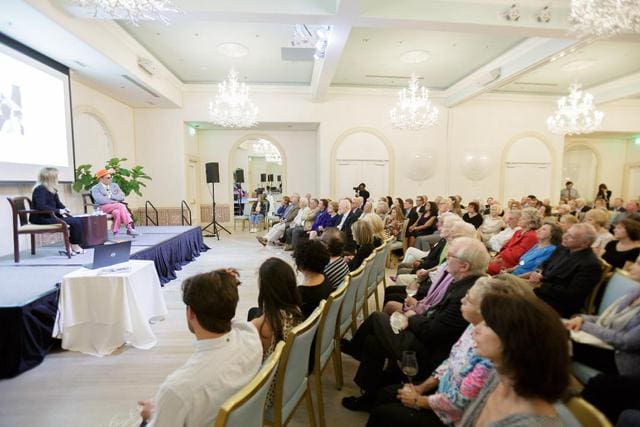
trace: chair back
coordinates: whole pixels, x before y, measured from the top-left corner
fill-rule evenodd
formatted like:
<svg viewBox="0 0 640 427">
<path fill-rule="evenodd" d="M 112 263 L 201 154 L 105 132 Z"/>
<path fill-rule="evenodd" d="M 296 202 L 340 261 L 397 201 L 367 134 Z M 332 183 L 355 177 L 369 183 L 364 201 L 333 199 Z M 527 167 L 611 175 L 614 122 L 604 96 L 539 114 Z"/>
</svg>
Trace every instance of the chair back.
<svg viewBox="0 0 640 427">
<path fill-rule="evenodd" d="M 366 287 L 367 295 L 371 295 L 371 294 L 377 287 L 379 283 L 379 273 L 382 268 L 383 273 L 384 272 L 386 257 L 384 257 L 385 251 L 385 247 L 389 245 L 389 243 L 386 243 L 379 247 L 374 250 L 373 257 L 370 263 L 370 269 L 367 276 L 366 283 L 367 281 Z"/>
<path fill-rule="evenodd" d="M 640 287 L 640 282 L 636 281 L 629 276 L 628 272 L 617 268 L 606 285 L 602 299 L 598 307 L 597 314 L 600 315 L 615 301 L 621 297 L 626 295 Z"/>
<path fill-rule="evenodd" d="M 363 265 L 356 270 L 346 275 L 342 286 L 346 286 L 346 291 L 338 318 L 336 335 L 341 334 L 338 338 L 342 337 L 351 324 L 354 307 L 359 283 L 362 280 L 364 267 Z"/>
<path fill-rule="evenodd" d="M 278 366 L 273 406 L 266 413 L 267 420 L 277 425 L 284 425 L 287 421 L 308 388 L 308 366 L 311 346 L 319 324 L 320 318 L 326 302 L 322 301 L 310 316 L 303 322 L 292 329 L 287 339 L 283 353 Z"/>
<path fill-rule="evenodd" d="M 605 415 L 592 405 L 580 397 L 571 397 L 565 404 L 571 413 L 583 427 L 611 427 L 612 425 Z"/>
<path fill-rule="evenodd" d="M 601 268 L 601 275 L 600 279 L 594 288 L 587 299 L 586 304 L 586 314 L 595 314 L 596 309 L 596 305 L 599 297 L 602 293 L 603 286 L 607 283 L 612 266 L 605 261 L 600 258 L 598 258 L 599 263 Z"/>
<path fill-rule="evenodd" d="M 84 213 L 88 213 L 87 207 L 91 206 L 95 206 L 95 202 L 91 194 L 92 193 L 82 193 L 81 196 L 82 197 Z"/>
<path fill-rule="evenodd" d="M 243 212 L 243 216 L 249 218 L 251 214 L 252 204 L 254 203 L 245 203 L 244 206 Z"/>
<path fill-rule="evenodd" d="M 315 368 L 319 375 L 326 364 L 332 353 L 334 347 L 335 341 L 334 341 L 338 318 L 343 301 L 346 294 L 348 283 L 344 283 L 330 294 L 326 301 L 317 332 L 315 351 Z"/>
<path fill-rule="evenodd" d="M 28 214 L 20 211 L 27 210 L 31 208 L 32 204 L 30 198 L 25 196 L 18 196 L 14 197 L 7 197 L 7 199 L 11 205 L 13 217 L 14 228 L 16 231 L 18 227 L 26 225 L 29 223 L 28 218 Z"/>
<path fill-rule="evenodd" d="M 260 370 L 251 382 L 228 399 L 225 402 L 221 407 L 216 418 L 215 427 L 262 427 L 264 408 L 270 386 L 276 373 L 276 368 L 280 360 L 285 345 L 285 341 L 280 341 L 276 346 L 274 351 L 263 364 Z"/>
<path fill-rule="evenodd" d="M 367 301 L 368 282 L 375 279 L 375 273 L 373 272 L 374 264 L 374 259 L 376 255 L 375 249 L 362 263 L 363 271 L 361 280 L 358 281 L 357 285 L 356 297 L 354 307 L 354 314 L 357 315 L 363 308 Z M 356 281 L 352 279 L 352 282 Z"/>
<path fill-rule="evenodd" d="M 403 242 L 405 237 L 407 228 L 408 228 L 409 220 L 407 217 L 403 222 L 400 232 L 397 238 L 398 241 Z"/>
</svg>

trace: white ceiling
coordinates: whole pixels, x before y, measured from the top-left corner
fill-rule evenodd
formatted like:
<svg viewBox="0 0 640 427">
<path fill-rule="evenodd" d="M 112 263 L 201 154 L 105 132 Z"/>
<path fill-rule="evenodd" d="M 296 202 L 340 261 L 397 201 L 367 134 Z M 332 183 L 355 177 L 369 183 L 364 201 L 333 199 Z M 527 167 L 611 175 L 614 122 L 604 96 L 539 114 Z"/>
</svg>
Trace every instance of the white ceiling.
<svg viewBox="0 0 640 427">
<path fill-rule="evenodd" d="M 504 13 L 514 2 L 509 0 L 246 0 L 223 1 L 203 0 L 172 0 L 182 13 L 170 15 L 170 25 L 143 21 L 138 27 L 125 22 L 103 24 L 106 17 L 81 8 L 72 0 L 0 0 L 0 31 L 71 67 L 79 79 L 132 106 L 165 107 L 177 104 L 162 95 L 156 98 L 125 79 L 123 75 L 132 76 L 137 83 L 154 92 L 154 80 L 140 75 L 137 66 L 100 50 L 100 39 L 117 37 L 123 50 L 146 51 L 167 69 L 172 85 L 218 82 L 225 78 L 230 67 L 234 66 L 244 81 L 253 85 L 308 86 L 313 100 L 322 101 L 332 86 L 373 87 L 403 87 L 412 71 L 417 73 L 425 86 L 441 92 L 448 106 L 453 106 L 486 92 L 565 94 L 568 84 L 577 79 L 587 88 L 602 89 L 599 97 L 608 100 L 640 97 L 640 36 L 627 36 L 591 43 L 580 41 L 568 31 L 567 21 L 570 0 L 517 0 L 521 16 L 517 22 L 505 20 Z M 334 28 L 324 61 L 290 61 L 281 59 L 281 48 L 289 45 L 295 24 L 330 25 Z M 233 60 L 218 53 L 217 46 L 224 42 L 240 43 L 248 49 L 248 56 Z M 431 56 L 419 65 L 400 62 L 401 54 L 414 49 L 427 50 Z M 544 5 L 551 5 L 552 20 L 547 23 L 537 22 L 536 15 Z M 99 21 L 101 25 L 92 25 L 93 32 L 81 31 L 83 24 Z"/>
</svg>

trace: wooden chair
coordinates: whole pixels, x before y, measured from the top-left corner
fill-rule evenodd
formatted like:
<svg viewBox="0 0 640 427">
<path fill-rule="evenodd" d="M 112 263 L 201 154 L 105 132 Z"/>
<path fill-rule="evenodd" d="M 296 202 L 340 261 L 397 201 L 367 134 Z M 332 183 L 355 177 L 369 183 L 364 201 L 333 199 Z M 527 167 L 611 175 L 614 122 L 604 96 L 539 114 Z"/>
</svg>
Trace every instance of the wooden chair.
<svg viewBox="0 0 640 427">
<path fill-rule="evenodd" d="M 292 329 L 286 341 L 285 347 L 277 368 L 276 381 L 273 406 L 265 411 L 265 424 L 270 426 L 279 427 L 285 426 L 304 396 L 307 406 L 310 427 L 315 427 L 315 415 L 310 391 L 308 385 L 308 365 L 311 347 L 314 338 L 318 327 L 321 315 L 324 309 L 325 302 L 323 300 L 315 311 L 302 323 Z"/>
<path fill-rule="evenodd" d="M 586 304 L 585 310 L 587 314 L 595 314 L 598 298 L 602 291 L 603 287 L 607 283 L 612 266 L 605 261 L 600 258 L 598 258 L 599 263 L 601 268 L 601 276 L 599 281 L 596 285 L 587 299 Z"/>
<path fill-rule="evenodd" d="M 355 302 L 359 285 L 363 277 L 364 265 L 360 267 L 346 276 L 342 286 L 346 286 L 346 291 L 337 321 L 335 333 L 334 354 L 334 360 L 336 363 L 336 381 L 337 389 L 340 390 L 343 384 L 342 363 L 340 345 L 340 341 L 350 329 L 354 334 L 356 327 L 354 314 Z"/>
<path fill-rule="evenodd" d="M 369 314 L 368 312 L 367 293 L 369 280 L 373 280 L 375 275 L 374 270 L 374 259 L 376 255 L 376 249 L 362 262 L 361 267 L 365 267 L 364 268 L 361 280 L 352 280 L 352 282 L 357 282 L 357 287 L 355 303 L 353 313 L 353 320 L 352 335 L 355 334 L 355 330 L 357 326 L 357 316 L 361 311 L 363 315 L 363 318 L 367 318 Z"/>
<path fill-rule="evenodd" d="M 264 408 L 270 386 L 276 374 L 276 368 L 279 362 L 285 345 L 284 341 L 280 341 L 276 346 L 275 350 L 263 364 L 260 370 L 249 384 L 229 398 L 221 407 L 218 413 L 214 427 L 262 427 L 264 418 Z"/>
<path fill-rule="evenodd" d="M 396 250 L 401 249 L 403 254 L 405 253 L 407 248 L 407 244 L 405 240 L 406 232 L 408 226 L 409 220 L 407 217 L 404 221 L 399 235 L 397 239 L 390 242 L 389 253 L 390 253 Z M 389 266 L 391 257 L 389 256 L 386 261 L 386 265 Z"/>
<path fill-rule="evenodd" d="M 32 203 L 29 197 L 23 196 L 7 197 L 12 209 L 13 225 L 14 262 L 18 263 L 20 258 L 19 240 L 19 236 L 27 234 L 30 235 L 31 252 L 32 256 L 36 253 L 35 234 L 41 234 L 62 233 L 68 258 L 71 258 L 71 247 L 69 239 L 69 232 L 68 225 L 63 221 L 55 216 L 54 210 L 35 210 L 31 209 Z M 55 224 L 39 225 L 29 223 L 29 214 L 48 214 L 55 220 Z"/>
<path fill-rule="evenodd" d="M 337 370 L 336 368 L 338 363 L 337 358 L 341 356 L 336 354 L 334 350 L 335 344 L 335 335 L 339 313 L 346 294 L 348 283 L 343 283 L 340 287 L 330 294 L 326 301 L 320 321 L 315 340 L 314 363 L 314 368 L 313 373 L 316 379 L 316 387 L 319 418 L 319 423 L 321 427 L 325 426 L 325 419 L 324 406 L 321 377 L 323 372 L 332 356 L 334 364 L 334 373 L 337 384 L 338 382 Z"/>
<path fill-rule="evenodd" d="M 580 397 L 573 397 L 564 404 L 583 427 L 612 427 L 611 422 L 595 407 Z"/>
</svg>

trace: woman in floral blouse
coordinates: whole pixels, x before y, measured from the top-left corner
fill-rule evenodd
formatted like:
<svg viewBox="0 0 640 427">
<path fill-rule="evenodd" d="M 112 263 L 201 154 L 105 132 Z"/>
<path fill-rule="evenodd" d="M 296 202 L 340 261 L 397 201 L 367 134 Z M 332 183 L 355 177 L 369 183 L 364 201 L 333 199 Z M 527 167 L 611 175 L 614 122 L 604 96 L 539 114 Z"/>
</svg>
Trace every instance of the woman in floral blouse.
<svg viewBox="0 0 640 427">
<path fill-rule="evenodd" d="M 489 360 L 478 356 L 473 345 L 472 333 L 475 326 L 483 320 L 479 310 L 483 297 L 490 293 L 533 296 L 531 289 L 520 279 L 511 275 L 499 275 L 491 278 L 485 276 L 479 279 L 462 300 L 461 310 L 464 318 L 471 323 L 450 351 L 450 356 L 439 366 L 429 378 L 419 385 L 406 384 L 402 386 L 395 385 L 386 388 L 381 392 L 368 420 L 367 427 L 395 425 L 431 425 L 456 424 L 469 404 L 474 400 L 486 381 L 494 372 L 493 366 Z"/>
</svg>

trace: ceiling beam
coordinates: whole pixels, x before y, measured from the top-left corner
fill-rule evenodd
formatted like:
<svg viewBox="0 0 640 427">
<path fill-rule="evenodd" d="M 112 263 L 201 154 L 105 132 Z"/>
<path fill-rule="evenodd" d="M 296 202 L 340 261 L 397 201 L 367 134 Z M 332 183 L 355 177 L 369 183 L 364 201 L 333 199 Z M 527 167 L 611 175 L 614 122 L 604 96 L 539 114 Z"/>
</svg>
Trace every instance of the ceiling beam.
<svg viewBox="0 0 640 427">
<path fill-rule="evenodd" d="M 521 43 L 517 46 L 483 66 L 445 90 L 445 103 L 446 107 L 452 107 L 484 93 L 495 89 L 509 83 L 524 74 L 564 55 L 589 43 L 589 40 L 579 40 L 536 38 L 531 38 Z"/>
<path fill-rule="evenodd" d="M 589 88 L 588 91 L 594 95 L 595 101 L 599 104 L 610 102 L 625 98 L 640 96 L 640 72 L 634 73 L 606 83 Z"/>
</svg>

